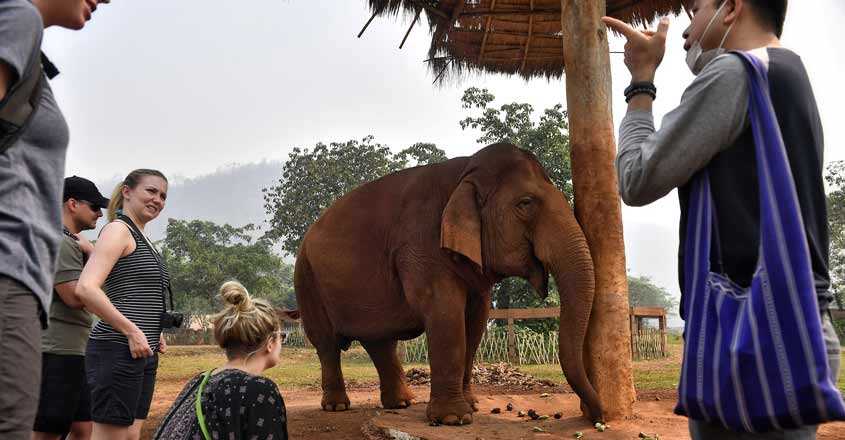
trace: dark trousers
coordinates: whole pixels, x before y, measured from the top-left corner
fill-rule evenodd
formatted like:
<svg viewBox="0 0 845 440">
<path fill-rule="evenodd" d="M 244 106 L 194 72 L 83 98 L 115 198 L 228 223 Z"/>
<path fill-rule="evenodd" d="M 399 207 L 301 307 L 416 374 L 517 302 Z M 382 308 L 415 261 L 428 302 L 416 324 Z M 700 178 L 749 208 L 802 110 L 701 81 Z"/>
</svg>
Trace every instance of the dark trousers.
<svg viewBox="0 0 845 440">
<path fill-rule="evenodd" d="M 37 409 L 41 371 L 41 350 L 40 346 L 41 330 L 38 303 L 34 293 L 13 279 L 0 275 L 0 440 L 22 440 L 29 439 Z"/>
</svg>

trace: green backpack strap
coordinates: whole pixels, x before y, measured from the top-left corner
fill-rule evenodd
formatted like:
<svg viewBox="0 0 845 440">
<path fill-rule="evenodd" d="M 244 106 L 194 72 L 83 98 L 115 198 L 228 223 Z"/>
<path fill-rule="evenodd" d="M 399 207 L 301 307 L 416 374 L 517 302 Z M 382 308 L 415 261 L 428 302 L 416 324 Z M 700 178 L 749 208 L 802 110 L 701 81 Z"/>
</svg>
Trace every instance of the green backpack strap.
<svg viewBox="0 0 845 440">
<path fill-rule="evenodd" d="M 205 386 L 209 379 L 213 370 L 208 370 L 210 371 L 205 372 L 199 386 L 197 390 L 195 401 L 195 410 L 199 426 L 201 430 L 204 440 L 212 440 L 207 427 L 206 424 L 204 415 L 202 411 L 201 397 Z"/>
</svg>

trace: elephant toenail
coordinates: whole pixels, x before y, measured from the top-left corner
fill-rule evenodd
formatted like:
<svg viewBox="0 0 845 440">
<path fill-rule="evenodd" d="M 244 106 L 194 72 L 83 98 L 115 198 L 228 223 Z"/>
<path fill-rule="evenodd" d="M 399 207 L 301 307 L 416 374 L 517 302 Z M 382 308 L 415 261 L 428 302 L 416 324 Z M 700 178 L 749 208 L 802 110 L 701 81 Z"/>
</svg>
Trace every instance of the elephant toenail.
<svg viewBox="0 0 845 440">
<path fill-rule="evenodd" d="M 461 424 L 471 424 L 472 422 L 472 417 L 470 414 L 466 414 L 462 417 L 461 422 Z"/>
<path fill-rule="evenodd" d="M 456 415 L 449 415 L 445 417 L 444 417 L 442 421 L 443 424 L 450 425 L 454 425 L 458 424 L 459 421 Z"/>
<path fill-rule="evenodd" d="M 337 404 L 335 408 L 336 411 L 345 411 L 347 408 L 348 407 L 344 404 Z"/>
</svg>

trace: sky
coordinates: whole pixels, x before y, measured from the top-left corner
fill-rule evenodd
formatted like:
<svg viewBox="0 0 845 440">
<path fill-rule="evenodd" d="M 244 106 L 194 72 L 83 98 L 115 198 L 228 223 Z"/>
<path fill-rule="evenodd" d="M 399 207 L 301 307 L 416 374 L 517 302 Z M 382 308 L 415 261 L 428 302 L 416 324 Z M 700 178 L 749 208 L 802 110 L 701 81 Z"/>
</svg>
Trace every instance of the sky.
<svg viewBox="0 0 845 440">
<path fill-rule="evenodd" d="M 459 101 L 465 87 L 486 87 L 497 96 L 497 103 L 529 102 L 539 111 L 565 101 L 564 80 L 526 80 L 498 75 L 472 75 L 434 87 L 425 63 L 430 38 L 426 25 L 417 24 L 402 50 L 397 49 L 411 17 L 375 18 L 361 39 L 355 37 L 370 15 L 364 0 L 253 0 L 246 2 L 211 0 L 117 0 L 101 6 L 83 31 L 47 29 L 43 49 L 62 72 L 51 84 L 72 132 L 65 173 L 111 182 L 140 166 L 159 169 L 176 181 L 199 177 L 232 165 L 285 159 L 291 148 L 374 135 L 377 141 L 398 150 L 417 142 L 434 142 L 451 157 L 471 154 L 482 146 L 475 142 L 478 132 L 461 130 L 457 122 L 466 115 Z M 782 44 L 801 54 L 814 87 L 825 132 L 825 162 L 845 159 L 845 137 L 843 76 L 845 4 L 842 0 L 792 0 Z M 674 192 L 645 208 L 623 208 L 628 262 L 633 273 L 649 275 L 675 293 L 678 203 Z M 677 104 L 685 86 L 693 79 L 684 62 L 681 33 L 689 23 L 685 14 L 672 18 L 666 56 L 657 75 L 658 98 L 655 104 L 656 121 Z M 613 108 L 616 127 L 625 111 L 623 91 L 630 78 L 620 55 L 612 54 Z M 612 35 L 611 50 L 622 50 L 625 41 Z"/>
</svg>

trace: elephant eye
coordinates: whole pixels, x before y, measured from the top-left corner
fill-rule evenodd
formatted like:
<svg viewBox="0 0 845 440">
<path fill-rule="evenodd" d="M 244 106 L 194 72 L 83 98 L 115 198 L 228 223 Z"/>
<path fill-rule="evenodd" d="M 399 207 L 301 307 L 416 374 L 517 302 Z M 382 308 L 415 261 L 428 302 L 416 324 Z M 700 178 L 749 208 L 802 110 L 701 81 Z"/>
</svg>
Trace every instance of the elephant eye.
<svg viewBox="0 0 845 440">
<path fill-rule="evenodd" d="M 534 199 L 531 197 L 524 197 L 519 200 L 517 206 L 520 208 L 524 209 L 529 207 L 534 203 Z"/>
</svg>

